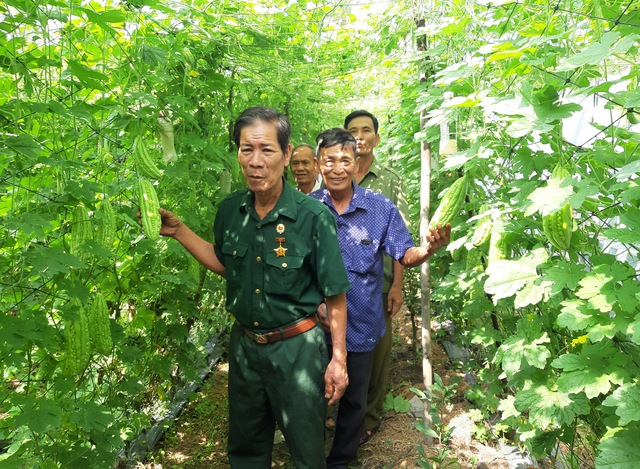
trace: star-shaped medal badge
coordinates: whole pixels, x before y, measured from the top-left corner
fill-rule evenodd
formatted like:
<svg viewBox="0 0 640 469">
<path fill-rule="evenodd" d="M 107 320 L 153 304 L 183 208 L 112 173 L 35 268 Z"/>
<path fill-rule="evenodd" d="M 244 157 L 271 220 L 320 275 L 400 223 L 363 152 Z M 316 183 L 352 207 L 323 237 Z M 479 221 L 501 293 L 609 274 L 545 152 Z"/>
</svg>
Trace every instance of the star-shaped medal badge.
<svg viewBox="0 0 640 469">
<path fill-rule="evenodd" d="M 275 248 L 274 250 L 276 253 L 276 257 L 286 257 L 286 254 L 287 248 L 283 247 L 281 243 L 285 242 L 285 238 L 283 237 L 276 237 L 275 241 L 279 243 L 279 247 Z"/>
<path fill-rule="evenodd" d="M 274 249 L 274 250 L 276 253 L 276 257 L 286 257 L 286 254 L 287 248 L 286 248 L 281 245 L 279 245 L 279 247 Z"/>
</svg>

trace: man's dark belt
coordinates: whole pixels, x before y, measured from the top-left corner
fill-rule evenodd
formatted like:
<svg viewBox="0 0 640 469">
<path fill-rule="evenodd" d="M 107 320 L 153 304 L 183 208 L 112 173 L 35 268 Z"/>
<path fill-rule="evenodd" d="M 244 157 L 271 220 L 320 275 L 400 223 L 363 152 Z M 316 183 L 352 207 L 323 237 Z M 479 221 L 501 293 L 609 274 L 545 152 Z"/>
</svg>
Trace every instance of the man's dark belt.
<svg viewBox="0 0 640 469">
<path fill-rule="evenodd" d="M 257 343 L 261 344 L 265 344 L 290 338 L 311 330 L 319 321 L 317 314 L 314 313 L 308 317 L 297 322 L 287 327 L 259 333 L 243 328 L 245 334 Z"/>
</svg>

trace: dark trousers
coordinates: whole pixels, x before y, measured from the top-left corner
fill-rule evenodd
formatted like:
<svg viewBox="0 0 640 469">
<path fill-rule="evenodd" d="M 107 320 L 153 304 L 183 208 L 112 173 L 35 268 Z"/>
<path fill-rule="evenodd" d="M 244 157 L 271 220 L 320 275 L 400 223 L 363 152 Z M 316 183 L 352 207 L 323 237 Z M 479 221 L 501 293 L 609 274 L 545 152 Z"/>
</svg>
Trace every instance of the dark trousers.
<svg viewBox="0 0 640 469">
<path fill-rule="evenodd" d="M 267 344 L 257 344 L 247 337 L 237 324 L 232 330 L 229 352 L 229 426 L 228 449 L 230 464 L 233 469 L 270 469 L 275 426 L 281 429 L 297 469 L 325 469 L 324 426 L 327 401 L 324 396 L 324 373 L 327 365 L 328 353 L 323 330 L 319 325 L 307 332 L 291 338 Z"/>
<path fill-rule="evenodd" d="M 369 381 L 373 359 L 373 351 L 364 353 L 348 352 L 347 357 L 347 368 L 349 384 L 344 394 L 340 399 L 333 443 L 331 450 L 327 458 L 327 469 L 347 468 L 348 463 L 356 459 L 360 438 L 364 430 L 364 421 Z"/>
<path fill-rule="evenodd" d="M 388 294 L 383 292 L 383 304 L 385 309 L 384 314 L 386 321 L 386 333 L 379 341 L 374 350 L 373 363 L 367 398 L 367 406 L 365 418 L 365 431 L 374 431 L 380 424 L 384 401 L 388 392 L 389 374 L 391 363 L 391 357 L 393 333 L 393 328 L 392 320 L 389 313 L 386 309 L 388 298 Z"/>
</svg>

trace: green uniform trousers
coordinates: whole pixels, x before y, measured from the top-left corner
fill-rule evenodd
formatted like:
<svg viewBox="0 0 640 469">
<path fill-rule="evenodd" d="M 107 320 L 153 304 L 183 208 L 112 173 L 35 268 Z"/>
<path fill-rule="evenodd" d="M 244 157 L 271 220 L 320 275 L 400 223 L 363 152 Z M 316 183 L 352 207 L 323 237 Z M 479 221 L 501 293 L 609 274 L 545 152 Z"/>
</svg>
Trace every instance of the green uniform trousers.
<svg viewBox="0 0 640 469">
<path fill-rule="evenodd" d="M 368 391 L 367 398 L 367 406 L 364 427 L 365 431 L 371 431 L 377 428 L 380 422 L 382 415 L 383 404 L 388 391 L 389 373 L 391 362 L 391 358 L 392 340 L 393 334 L 391 317 L 387 311 L 387 306 L 388 294 L 383 292 L 383 300 L 384 312 L 386 323 L 386 330 L 385 334 L 376 345 L 373 354 L 373 362 Z"/>
<path fill-rule="evenodd" d="M 229 366 L 229 428 L 228 451 L 231 467 L 238 469 L 270 469 L 276 421 L 283 434 L 297 469 L 325 469 L 324 444 L 324 425 L 327 402 L 324 396 L 324 374 L 328 361 L 328 354 L 324 331 L 319 324 L 310 331 L 288 339 L 266 344 L 258 344 L 245 335 L 241 327 L 236 324 L 231 331 Z"/>
</svg>

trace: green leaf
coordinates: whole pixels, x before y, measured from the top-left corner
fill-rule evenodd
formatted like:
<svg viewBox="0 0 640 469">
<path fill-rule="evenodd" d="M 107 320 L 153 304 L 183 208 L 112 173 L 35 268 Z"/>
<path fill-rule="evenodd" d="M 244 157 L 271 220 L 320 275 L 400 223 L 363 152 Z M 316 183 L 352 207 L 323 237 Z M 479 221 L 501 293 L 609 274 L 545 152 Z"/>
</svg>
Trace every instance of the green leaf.
<svg viewBox="0 0 640 469">
<path fill-rule="evenodd" d="M 130 326 L 143 330 L 149 330 L 152 328 L 155 318 L 155 312 L 149 308 L 143 307 L 138 307 L 136 315 L 132 321 Z"/>
<path fill-rule="evenodd" d="M 628 109 L 640 106 L 640 88 L 637 87 L 627 92 L 622 94 L 623 100 L 624 98 L 623 106 Z"/>
<path fill-rule="evenodd" d="M 501 339 L 500 331 L 498 331 L 489 325 L 481 325 L 478 327 L 474 327 L 469 334 L 470 336 L 471 343 L 475 344 L 479 344 L 485 346 L 489 346 L 494 344 Z"/>
<path fill-rule="evenodd" d="M 560 104 L 560 100 L 558 92 L 552 85 L 547 85 L 541 89 L 532 94 L 532 105 L 539 120 L 544 123 L 549 123 L 558 121 L 571 116 L 573 112 L 579 111 L 583 108 L 579 105 L 574 103 Z"/>
<path fill-rule="evenodd" d="M 622 242 L 629 243 L 635 243 L 640 242 L 640 210 L 636 208 L 631 208 L 620 215 L 620 224 L 624 226 L 624 228 L 613 228 L 604 230 L 603 235 L 610 239 L 616 239 Z"/>
<path fill-rule="evenodd" d="M 620 223 L 624 224 L 627 228 L 636 229 L 640 229 L 640 211 L 636 208 L 630 208 L 625 212 L 620 215 Z"/>
<path fill-rule="evenodd" d="M 108 23 L 123 23 L 127 20 L 123 10 L 108 10 L 100 12 L 85 8 L 77 7 L 76 9 L 85 13 L 88 19 L 91 23 L 99 25 L 102 28 L 110 33 L 117 34 L 115 30 Z"/>
<path fill-rule="evenodd" d="M 620 418 L 620 425 L 626 425 L 633 421 L 640 421 L 640 385 L 637 380 L 625 384 L 617 389 L 603 401 L 603 405 L 615 408 L 615 412 Z"/>
<path fill-rule="evenodd" d="M 514 120 L 506 130 L 508 135 L 513 138 L 521 138 L 526 136 L 535 131 L 542 132 L 548 132 L 553 129 L 553 125 L 544 124 L 535 119 L 526 118 L 522 117 Z"/>
<path fill-rule="evenodd" d="M 552 361 L 552 366 L 564 370 L 557 381 L 558 390 L 572 394 L 582 392 L 589 398 L 593 398 L 603 394 L 607 394 L 611 389 L 612 385 L 621 385 L 629 375 L 625 368 L 629 359 L 607 342 L 602 342 L 595 344 L 586 344 L 578 354 L 565 354 Z"/>
<path fill-rule="evenodd" d="M 542 343 L 549 342 L 549 340 L 545 333 L 542 338 L 538 339 L 532 344 L 524 347 L 523 354 L 528 364 L 536 368 L 545 369 L 547 361 L 551 355 L 551 353 L 546 347 L 542 346 L 538 346 L 537 344 Z"/>
<path fill-rule="evenodd" d="M 55 341 L 56 335 L 55 329 L 48 324 L 46 316 L 37 312 L 25 312 L 19 316 L 7 315 L 3 315 L 1 320 L 3 325 L 0 328 L 0 344 L 6 343 L 9 347 L 19 350 L 23 350 L 29 348 L 28 344 L 51 344 Z"/>
<path fill-rule="evenodd" d="M 591 327 L 588 332 L 588 337 L 591 342 L 599 342 L 605 339 L 612 339 L 618 331 L 613 323 L 609 323 L 607 324 L 597 324 Z"/>
<path fill-rule="evenodd" d="M 512 417 L 518 417 L 522 414 L 515 408 L 515 396 L 509 394 L 506 398 L 501 400 L 498 409 L 501 413 L 503 420 Z"/>
<path fill-rule="evenodd" d="M 635 344 L 640 345 L 640 314 L 636 315 L 635 320 L 631 323 L 629 327 L 630 335 L 631 339 Z M 639 299 L 639 304 L 640 302 L 640 297 Z"/>
<path fill-rule="evenodd" d="M 600 469 L 637 469 L 640 465 L 640 447 L 638 444 L 638 431 L 623 431 L 616 432 L 612 437 L 602 439 L 598 447 L 599 454 L 595 462 L 596 467 Z"/>
<path fill-rule="evenodd" d="M 597 265 L 593 268 L 593 272 L 584 277 L 580 282 L 580 288 L 576 292 L 576 296 L 587 301 L 589 306 L 602 312 L 608 312 L 612 310 L 614 304 L 619 304 L 624 310 L 633 310 L 637 304 L 637 300 L 636 296 L 640 291 L 640 285 L 635 280 L 635 271 L 628 265 L 619 263 L 615 263 L 611 265 L 605 264 Z"/>
<path fill-rule="evenodd" d="M 640 173 L 640 160 L 636 160 L 619 169 L 615 176 L 618 181 L 624 181 L 639 173 Z M 640 87 L 635 91 L 638 91 L 638 95 L 640 96 Z"/>
<path fill-rule="evenodd" d="M 486 63 L 491 63 L 489 62 L 509 59 L 516 59 L 522 56 L 523 51 L 519 50 L 507 50 L 503 51 L 497 52 L 488 57 Z"/>
<path fill-rule="evenodd" d="M 573 193 L 572 179 L 568 178 L 560 179 L 553 178 L 548 180 L 547 185 L 536 189 L 527 197 L 532 202 L 525 212 L 525 216 L 529 216 L 538 211 L 544 216 L 552 214 L 563 208 L 566 203 L 568 203 Z"/>
<path fill-rule="evenodd" d="M 486 272 L 489 276 L 484 285 L 484 291 L 488 294 L 493 295 L 493 301 L 495 305 L 502 298 L 507 298 L 516 294 L 526 283 L 537 279 L 538 275 L 535 267 L 525 262 L 506 260 L 500 260 L 491 263 Z"/>
<path fill-rule="evenodd" d="M 620 33 L 613 31 L 609 31 L 604 34 L 599 42 L 594 42 L 578 53 L 561 61 L 559 65 L 556 69 L 558 71 L 569 71 L 584 65 L 599 65 L 607 58 L 616 52 L 613 46 L 617 42 L 620 37 Z"/>
<path fill-rule="evenodd" d="M 638 300 L 640 297 L 640 285 L 634 278 L 630 278 L 623 281 L 622 284 L 617 284 L 616 295 L 617 302 L 623 311 L 632 311 L 639 306 Z"/>
<path fill-rule="evenodd" d="M 509 297 L 515 294 L 528 283 L 531 283 L 538 279 L 537 266 L 545 262 L 548 258 L 547 251 L 540 247 L 535 249 L 525 256 L 518 260 L 501 260 L 490 263 L 487 269 L 488 278 L 483 286 L 486 293 L 493 295 L 493 301 L 496 305 L 499 299 Z M 525 292 L 520 299 L 524 302 Z"/>
<path fill-rule="evenodd" d="M 577 297 L 587 300 L 589 306 L 602 312 L 608 312 L 612 310 L 613 302 L 607 299 L 607 295 L 601 293 L 603 290 L 606 284 L 613 279 L 605 273 L 596 273 L 594 274 L 588 274 L 585 278 L 580 281 L 580 288 L 576 293 Z"/>
<path fill-rule="evenodd" d="M 146 44 L 142 46 L 140 53 L 141 58 L 144 62 L 148 64 L 153 68 L 166 61 L 167 59 L 167 53 L 164 49 L 154 46 L 146 45 Z"/>
<path fill-rule="evenodd" d="M 414 422 L 414 427 L 422 433 L 423 435 L 438 439 L 440 438 L 440 434 L 439 436 L 433 429 L 429 427 L 425 424 L 424 420 L 420 420 L 416 422 Z"/>
<path fill-rule="evenodd" d="M 55 399 L 49 399 L 45 397 L 38 398 L 30 396 L 22 396 L 13 398 L 13 403 L 21 407 L 21 412 L 15 416 L 14 421 L 16 426 L 26 426 L 31 432 L 40 433 L 59 428 L 63 410 Z"/>
<path fill-rule="evenodd" d="M 523 308 L 529 305 L 535 305 L 548 298 L 550 293 L 551 284 L 548 282 L 543 285 L 538 285 L 531 281 L 529 281 L 515 294 L 514 305 L 517 308 Z"/>
<path fill-rule="evenodd" d="M 15 218 L 7 216 L 4 220 L 5 226 L 9 229 L 14 229 L 21 230 L 23 234 L 32 235 L 42 240 L 46 236 L 47 230 L 54 226 L 57 226 L 55 221 L 36 212 L 24 212 L 26 213 L 18 214 Z"/>
<path fill-rule="evenodd" d="M 569 395 L 568 393 L 551 390 L 544 384 L 536 384 L 532 383 L 529 387 L 517 393 L 514 404 L 516 409 L 522 412 L 528 411 L 531 423 L 543 430 L 549 429 L 553 425 L 571 425 L 576 415 L 585 415 L 589 413 L 590 409 L 589 401 L 584 396 L 578 395 Z"/>
<path fill-rule="evenodd" d="M 393 408 L 396 413 L 407 413 L 410 409 L 410 401 L 406 399 L 403 396 L 399 395 L 394 398 L 394 401 Z"/>
<path fill-rule="evenodd" d="M 17 153 L 24 155 L 28 157 L 38 157 L 41 153 L 40 145 L 30 136 L 25 134 L 21 134 L 17 136 L 12 136 L 6 137 L 4 142 L 6 146 Z"/>
<path fill-rule="evenodd" d="M 70 421 L 77 424 L 79 428 L 87 432 L 95 431 L 98 432 L 104 432 L 115 419 L 109 408 L 103 405 L 89 401 L 86 401 L 80 409 L 76 409 L 71 416 Z"/>
<path fill-rule="evenodd" d="M 575 209 L 581 208 L 586 199 L 599 195 L 598 182 L 586 177 L 579 181 L 573 186 L 574 194 L 570 197 L 569 202 L 571 206 Z"/>
<path fill-rule="evenodd" d="M 384 401 L 383 402 L 383 410 L 386 411 L 390 411 L 394 410 L 394 397 L 392 393 L 388 393 L 385 397 Z"/>
<path fill-rule="evenodd" d="M 109 82 L 107 76 L 95 70 L 93 70 L 76 60 L 69 60 L 68 63 L 69 69 L 75 78 L 77 78 L 81 83 L 85 84 L 88 88 L 92 88 L 98 90 L 107 90 L 105 83 Z"/>
<path fill-rule="evenodd" d="M 501 364 L 504 371 L 510 375 L 514 374 L 523 368 L 522 360 L 525 360 L 530 366 L 541 369 L 545 369 L 547 361 L 551 355 L 547 347 L 543 346 L 542 344 L 551 342 L 546 332 L 541 333 L 539 325 L 525 318 L 518 321 L 517 333 L 505 340 L 498 350 L 494 358 L 494 363 Z"/>
<path fill-rule="evenodd" d="M 619 241 L 623 243 L 632 244 L 640 242 L 640 230 L 636 229 L 622 229 L 611 228 L 605 229 L 602 233 L 603 237 L 610 239 Z"/>
<path fill-rule="evenodd" d="M 30 251 L 24 255 L 34 270 L 42 274 L 51 275 L 60 273 L 65 274 L 69 273 L 72 268 L 82 268 L 86 266 L 82 261 L 75 256 L 65 252 L 60 247 L 54 247 L 34 246 L 33 250 Z"/>
<path fill-rule="evenodd" d="M 558 387 L 562 390 L 571 393 L 576 393 L 584 390 L 586 397 L 590 399 L 598 396 L 602 394 L 607 394 L 611 389 L 611 383 L 608 375 L 602 374 L 601 370 L 596 369 L 594 370 L 586 370 L 578 372 L 566 372 L 561 375 L 558 380 Z"/>
<path fill-rule="evenodd" d="M 549 281 L 552 285 L 551 289 L 553 294 L 558 293 L 565 288 L 574 291 L 579 285 L 580 280 L 585 276 L 585 267 L 579 264 L 571 263 L 561 260 L 562 261 L 557 261 L 551 266 L 543 271 L 542 276 L 542 280 L 545 282 Z"/>
</svg>

